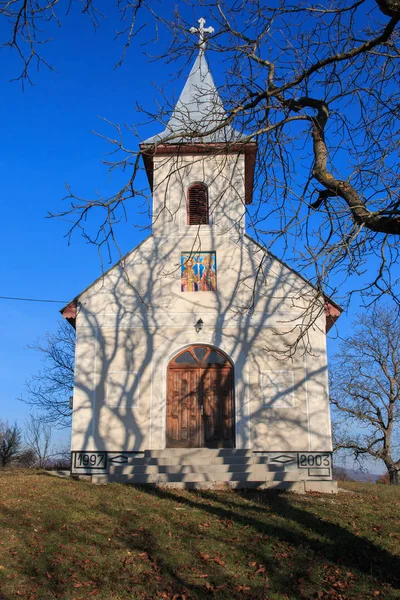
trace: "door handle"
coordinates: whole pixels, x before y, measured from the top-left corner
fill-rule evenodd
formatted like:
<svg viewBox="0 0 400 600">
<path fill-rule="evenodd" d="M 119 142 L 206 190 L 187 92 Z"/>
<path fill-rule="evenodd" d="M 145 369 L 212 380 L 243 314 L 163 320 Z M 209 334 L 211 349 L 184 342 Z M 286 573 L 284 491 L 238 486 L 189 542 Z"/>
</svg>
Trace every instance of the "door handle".
<svg viewBox="0 0 400 600">
<path fill-rule="evenodd" d="M 202 417 L 204 414 L 204 406 L 202 403 L 200 407 L 200 413 Z"/>
</svg>

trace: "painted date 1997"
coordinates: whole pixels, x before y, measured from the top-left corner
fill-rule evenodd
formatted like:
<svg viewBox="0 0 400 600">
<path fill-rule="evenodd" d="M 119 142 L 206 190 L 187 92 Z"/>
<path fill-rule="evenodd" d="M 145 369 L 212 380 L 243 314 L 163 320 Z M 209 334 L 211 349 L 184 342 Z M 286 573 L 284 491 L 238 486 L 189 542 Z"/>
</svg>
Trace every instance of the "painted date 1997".
<svg viewBox="0 0 400 600">
<path fill-rule="evenodd" d="M 330 467 L 330 454 L 310 453 L 299 453 L 298 458 L 298 464 L 299 468 L 322 467 Z"/>
<path fill-rule="evenodd" d="M 79 469 L 106 469 L 106 452 L 75 452 L 74 455 L 74 468 Z"/>
</svg>

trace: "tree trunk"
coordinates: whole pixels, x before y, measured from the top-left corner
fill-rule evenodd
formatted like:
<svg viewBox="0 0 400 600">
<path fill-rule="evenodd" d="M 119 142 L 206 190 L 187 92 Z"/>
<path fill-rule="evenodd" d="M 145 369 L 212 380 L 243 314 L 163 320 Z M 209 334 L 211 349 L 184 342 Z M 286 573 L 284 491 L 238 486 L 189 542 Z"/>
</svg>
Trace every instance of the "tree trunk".
<svg viewBox="0 0 400 600">
<path fill-rule="evenodd" d="M 388 467 L 388 471 L 390 480 L 390 485 L 400 485 L 400 466 L 396 466 L 392 465 Z"/>
</svg>

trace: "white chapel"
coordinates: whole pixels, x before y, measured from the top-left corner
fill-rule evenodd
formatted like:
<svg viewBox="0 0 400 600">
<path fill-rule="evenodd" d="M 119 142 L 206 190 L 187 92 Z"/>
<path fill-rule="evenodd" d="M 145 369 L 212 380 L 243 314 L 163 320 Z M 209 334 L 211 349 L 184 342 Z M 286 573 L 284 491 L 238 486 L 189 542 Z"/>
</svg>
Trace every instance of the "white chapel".
<svg viewBox="0 0 400 600">
<path fill-rule="evenodd" d="M 200 20 L 200 50 L 165 130 L 143 142 L 140 148 L 153 198 L 151 235 L 68 304 L 61 312 L 76 329 L 76 356 L 72 429 L 72 473 L 89 476 L 94 483 L 119 482 L 187 487 L 273 487 L 306 490 L 334 491 L 326 345 L 326 333 L 342 311 L 330 298 L 319 297 L 316 289 L 300 275 L 261 246 L 246 233 L 246 212 L 251 199 L 258 145 L 228 125 L 220 126 L 226 115 L 204 53 L 204 20 Z M 303 352 L 301 346 L 290 356 L 284 354 L 309 322 L 307 334 L 313 353 Z"/>
</svg>

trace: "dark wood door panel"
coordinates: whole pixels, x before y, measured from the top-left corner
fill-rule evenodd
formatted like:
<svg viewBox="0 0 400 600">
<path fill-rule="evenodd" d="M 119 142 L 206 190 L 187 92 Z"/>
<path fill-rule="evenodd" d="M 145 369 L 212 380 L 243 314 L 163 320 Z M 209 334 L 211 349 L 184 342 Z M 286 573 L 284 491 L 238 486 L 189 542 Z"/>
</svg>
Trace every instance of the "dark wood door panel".
<svg viewBox="0 0 400 600">
<path fill-rule="evenodd" d="M 207 447 L 234 447 L 234 419 L 233 386 L 232 369 L 207 369 L 202 374 L 201 378 L 204 383 L 203 401 L 204 403 L 204 445 Z"/>
<path fill-rule="evenodd" d="M 218 374 L 217 374 L 215 369 L 210 369 L 208 370 L 202 369 L 201 376 L 203 391 L 202 399 L 203 401 L 203 414 L 204 436 L 204 444 L 206 447 L 218 443 L 220 436 L 220 410 L 217 385 Z"/>
<path fill-rule="evenodd" d="M 210 362 L 205 365 L 204 352 L 201 354 L 202 347 L 191 347 L 182 353 L 170 363 L 168 370 L 167 386 L 167 417 L 166 430 L 168 447 L 207 447 L 211 448 L 226 447 L 234 447 L 235 434 L 233 368 L 225 358 L 214 350 L 207 348 L 205 357 L 210 356 Z M 197 365 L 191 361 L 186 364 L 185 353 L 189 353 L 189 358 L 193 357 L 198 361 Z M 221 356 L 221 362 L 217 364 L 218 356 Z"/>
<path fill-rule="evenodd" d="M 167 446 L 172 447 L 199 447 L 201 441 L 200 437 L 201 433 L 200 418 L 199 387 L 199 372 L 194 370 L 187 371 L 186 370 L 169 370 L 168 377 L 167 420 Z"/>
<path fill-rule="evenodd" d="M 234 411 L 234 397 L 233 392 L 234 388 L 233 375 L 233 371 L 231 368 L 230 370 L 222 373 L 219 392 L 221 409 L 222 431 L 222 438 L 224 446 L 233 447 L 234 445 L 234 428 L 235 424 Z"/>
</svg>

